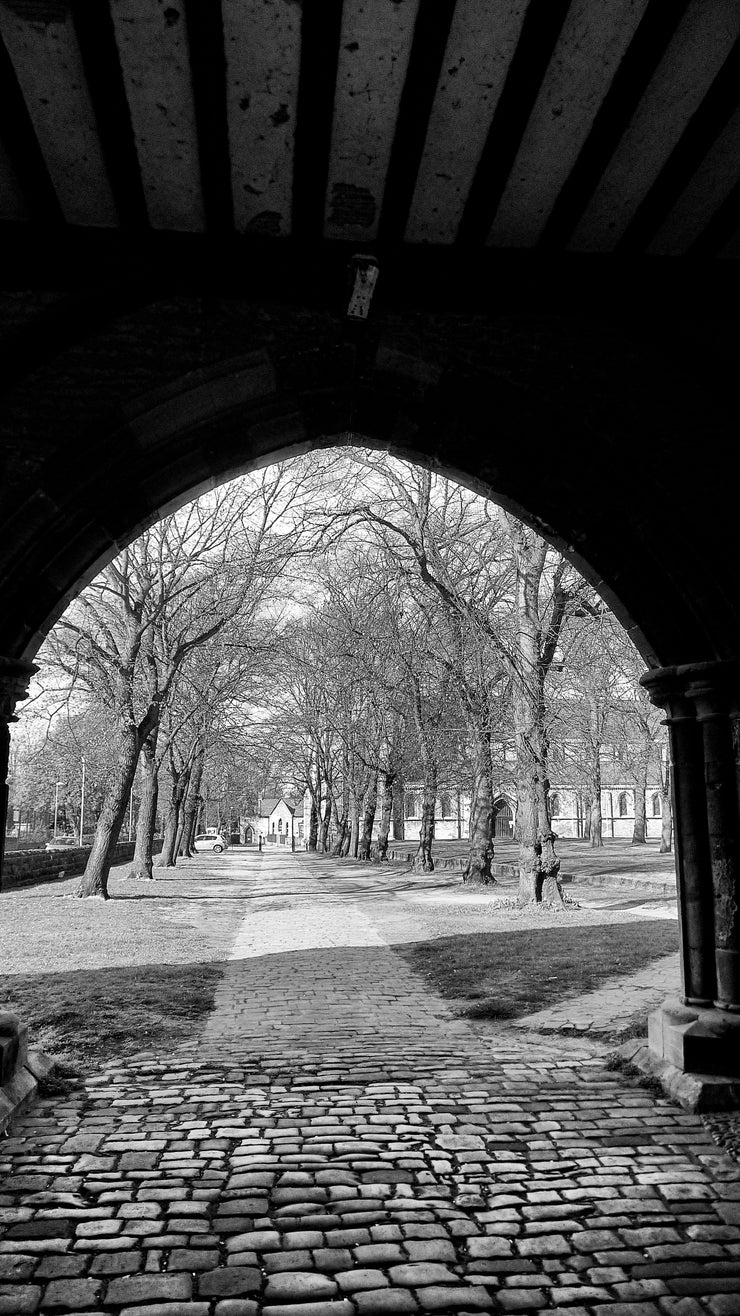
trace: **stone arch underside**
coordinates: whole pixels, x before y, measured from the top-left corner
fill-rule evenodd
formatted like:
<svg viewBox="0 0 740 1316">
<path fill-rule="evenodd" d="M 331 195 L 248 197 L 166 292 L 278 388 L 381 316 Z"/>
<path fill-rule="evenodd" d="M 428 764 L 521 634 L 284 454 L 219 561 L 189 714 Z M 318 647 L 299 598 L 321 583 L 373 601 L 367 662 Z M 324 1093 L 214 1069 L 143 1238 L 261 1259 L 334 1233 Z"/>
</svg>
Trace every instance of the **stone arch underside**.
<svg viewBox="0 0 740 1316">
<path fill-rule="evenodd" d="M 722 482 L 704 466 L 687 471 L 680 456 L 702 426 L 710 444 L 730 443 L 734 424 L 716 383 L 651 340 L 650 351 L 617 328 L 553 319 L 389 315 L 356 335 L 329 313 L 223 304 L 202 308 L 175 301 L 140 307 L 31 372 L 8 394 L 0 438 L 10 437 L 4 547 L 0 556 L 0 654 L 32 659 L 49 627 L 81 586 L 142 529 L 205 488 L 270 460 L 341 442 L 376 445 L 451 475 L 502 502 L 564 551 L 612 604 L 649 664 L 697 661 L 740 654 L 740 617 L 722 535 Z M 14 461 L 12 435 L 22 435 Z"/>
</svg>

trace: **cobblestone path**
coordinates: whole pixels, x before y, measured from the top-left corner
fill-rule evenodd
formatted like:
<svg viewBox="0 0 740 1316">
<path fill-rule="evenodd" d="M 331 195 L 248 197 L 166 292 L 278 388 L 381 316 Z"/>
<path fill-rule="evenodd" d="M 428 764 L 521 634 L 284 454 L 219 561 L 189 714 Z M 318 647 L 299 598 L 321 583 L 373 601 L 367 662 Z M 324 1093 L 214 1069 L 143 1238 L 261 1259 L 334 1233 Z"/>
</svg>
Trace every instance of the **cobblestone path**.
<svg viewBox="0 0 740 1316">
<path fill-rule="evenodd" d="M 569 1312 L 573 1316 L 729 1316 L 740 1311 L 740 1167 L 713 1144 L 700 1121 L 604 1067 L 592 1046 L 571 1039 L 529 1037 L 504 1028 L 482 1037 L 451 1014 L 384 942 L 379 906 L 329 893 L 298 860 L 232 856 L 257 898 L 237 934 L 212 1016 L 201 1033 L 170 1056 L 145 1055 L 104 1069 L 67 1097 L 39 1101 L 0 1147 L 0 1313 L 123 1313 L 134 1316 L 381 1316 L 386 1313 Z"/>
</svg>

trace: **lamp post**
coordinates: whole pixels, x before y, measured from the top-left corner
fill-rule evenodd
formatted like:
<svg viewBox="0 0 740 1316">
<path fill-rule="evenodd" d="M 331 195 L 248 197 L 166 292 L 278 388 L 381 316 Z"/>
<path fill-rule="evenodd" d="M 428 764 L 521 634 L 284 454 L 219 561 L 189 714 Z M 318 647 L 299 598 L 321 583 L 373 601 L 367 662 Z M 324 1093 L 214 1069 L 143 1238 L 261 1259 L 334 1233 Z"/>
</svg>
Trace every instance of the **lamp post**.
<svg viewBox="0 0 740 1316">
<path fill-rule="evenodd" d="M 85 792 L 85 757 L 81 756 L 82 769 L 81 792 L 80 820 L 79 837 L 79 844 L 81 848 L 83 844 L 84 822 Z"/>
<path fill-rule="evenodd" d="M 58 808 L 59 788 L 62 783 L 58 781 L 55 784 L 55 799 L 54 814 L 53 835 L 53 839 L 57 839 L 58 819 Z"/>
</svg>

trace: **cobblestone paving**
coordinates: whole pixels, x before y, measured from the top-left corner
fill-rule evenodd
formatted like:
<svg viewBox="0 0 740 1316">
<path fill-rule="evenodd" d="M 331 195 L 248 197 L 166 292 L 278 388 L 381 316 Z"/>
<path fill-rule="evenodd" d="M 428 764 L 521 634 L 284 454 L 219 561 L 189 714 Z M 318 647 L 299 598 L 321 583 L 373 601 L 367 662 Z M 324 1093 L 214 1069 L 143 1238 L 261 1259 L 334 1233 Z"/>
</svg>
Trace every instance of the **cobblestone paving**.
<svg viewBox="0 0 740 1316">
<path fill-rule="evenodd" d="M 201 1034 L 169 1056 L 143 1055 L 103 1070 L 65 1098 L 44 1099 L 16 1124 L 0 1149 L 0 1313 L 122 1313 L 133 1316 L 382 1316 L 386 1313 L 570 1312 L 572 1316 L 729 1316 L 740 1311 L 740 1167 L 715 1147 L 700 1121 L 605 1068 L 593 1047 L 579 1041 L 530 1037 L 502 1029 L 482 1038 L 450 1012 L 385 944 L 378 908 L 332 898 L 297 861 L 234 857 L 263 895 L 239 928 L 213 1014 Z"/>
</svg>

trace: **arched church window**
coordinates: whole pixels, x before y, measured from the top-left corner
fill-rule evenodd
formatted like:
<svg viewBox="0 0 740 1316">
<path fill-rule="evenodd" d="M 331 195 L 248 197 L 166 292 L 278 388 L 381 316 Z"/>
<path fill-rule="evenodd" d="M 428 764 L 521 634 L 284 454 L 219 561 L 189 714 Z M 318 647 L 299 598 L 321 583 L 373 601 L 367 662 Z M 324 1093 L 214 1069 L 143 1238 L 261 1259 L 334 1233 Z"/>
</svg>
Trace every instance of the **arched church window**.
<svg viewBox="0 0 740 1316">
<path fill-rule="evenodd" d="M 558 793 L 554 793 L 549 796 L 550 812 L 551 817 L 557 817 L 560 813 L 560 799 Z"/>
<path fill-rule="evenodd" d="M 405 801 L 405 817 L 409 819 L 416 817 L 416 798 L 414 794 L 407 794 Z"/>
<path fill-rule="evenodd" d="M 452 816 L 452 808 L 450 794 L 442 794 L 440 797 L 440 805 L 441 817 L 446 820 Z"/>
<path fill-rule="evenodd" d="M 620 792 L 618 799 L 618 812 L 620 817 L 627 816 L 628 810 L 628 800 L 626 792 Z"/>
<path fill-rule="evenodd" d="M 661 803 L 660 796 L 657 792 L 652 795 L 652 813 L 653 817 L 657 817 L 661 816 Z"/>
<path fill-rule="evenodd" d="M 278 819 L 278 831 L 282 833 L 282 819 Z"/>
</svg>

